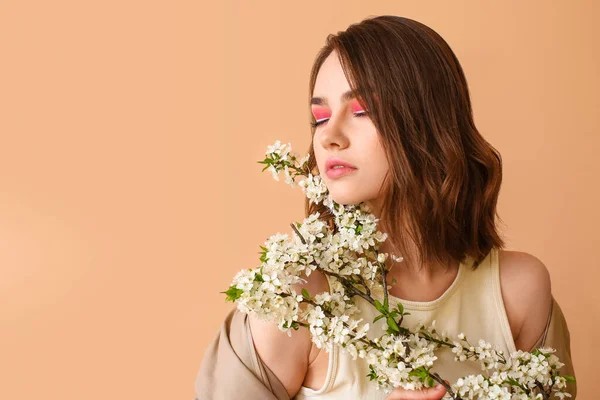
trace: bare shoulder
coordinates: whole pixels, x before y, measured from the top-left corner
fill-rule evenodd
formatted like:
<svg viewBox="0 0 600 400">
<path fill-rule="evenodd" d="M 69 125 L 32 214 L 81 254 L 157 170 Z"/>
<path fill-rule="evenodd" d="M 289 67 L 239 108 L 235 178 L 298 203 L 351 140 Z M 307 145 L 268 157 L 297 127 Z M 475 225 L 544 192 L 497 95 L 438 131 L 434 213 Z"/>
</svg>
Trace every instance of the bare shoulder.
<svg viewBox="0 0 600 400">
<path fill-rule="evenodd" d="M 550 274 L 543 262 L 533 255 L 525 252 L 501 250 L 499 254 L 500 278 L 502 295 L 510 326 L 517 349 L 529 351 L 544 332 L 548 316 L 551 311 L 552 301 Z"/>
<path fill-rule="evenodd" d="M 291 336 L 279 329 L 276 321 L 265 321 L 258 318 L 253 314 L 249 314 L 249 318 L 254 346 L 259 357 L 279 379 L 292 399 L 299 391 L 304 381 L 312 355 L 312 343 L 308 329 L 301 327 L 297 330 L 290 330 Z M 328 290 L 327 278 L 321 273 L 317 271 L 308 276 L 302 275 L 308 282 L 293 287 L 299 295 L 304 288 L 312 295 Z"/>
</svg>

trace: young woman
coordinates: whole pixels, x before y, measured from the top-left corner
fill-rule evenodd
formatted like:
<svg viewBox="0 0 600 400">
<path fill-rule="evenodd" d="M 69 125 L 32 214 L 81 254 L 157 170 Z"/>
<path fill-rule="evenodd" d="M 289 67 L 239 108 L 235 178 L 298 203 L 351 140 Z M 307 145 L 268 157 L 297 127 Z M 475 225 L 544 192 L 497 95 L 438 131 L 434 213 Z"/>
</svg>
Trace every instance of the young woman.
<svg viewBox="0 0 600 400">
<path fill-rule="evenodd" d="M 394 16 L 380 16 L 364 20 L 328 38 L 313 67 L 309 86 L 312 130 L 311 169 L 322 177 L 333 199 L 340 204 L 367 203 L 378 218 L 380 230 L 389 234 L 381 251 L 403 256 L 404 260 L 393 265 L 388 275 L 390 303 L 401 302 L 411 315 L 404 319 L 403 326 L 436 320 L 436 327 L 452 336 L 462 332 L 474 340 L 483 339 L 499 346 L 507 353 L 520 349 L 528 352 L 537 347 L 554 347 L 564 365 L 562 374 L 574 375 L 570 354 L 569 332 L 563 315 L 552 295 L 549 273 L 541 261 L 529 253 L 502 250 L 504 244 L 497 230 L 496 208 L 502 177 L 501 155 L 483 138 L 474 125 L 467 83 L 459 62 L 446 42 L 433 30 L 415 20 Z M 258 366 L 254 371 L 274 394 L 280 388 L 275 398 L 312 399 L 441 399 L 447 391 L 441 386 L 417 391 L 396 389 L 387 397 L 367 376 L 369 372 L 365 359 L 353 360 L 346 352 L 336 349 L 329 354 L 312 344 L 308 330 L 300 328 L 289 337 L 273 323 L 261 321 L 250 315 L 244 325 L 253 345 L 247 349 Z M 451 383 L 463 375 L 482 373 L 478 362 L 454 362 L 452 351 L 440 351 L 434 370 Z M 303 287 L 313 294 L 330 290 L 330 278 L 320 273 L 312 273 Z M 306 202 L 307 215 L 317 211 L 334 228 L 331 215 L 326 207 L 310 204 Z M 366 321 L 373 320 L 376 310 L 362 299 L 355 299 Z M 371 329 L 384 329 L 373 323 Z M 575 395 L 576 389 L 572 383 L 571 394 Z"/>
</svg>

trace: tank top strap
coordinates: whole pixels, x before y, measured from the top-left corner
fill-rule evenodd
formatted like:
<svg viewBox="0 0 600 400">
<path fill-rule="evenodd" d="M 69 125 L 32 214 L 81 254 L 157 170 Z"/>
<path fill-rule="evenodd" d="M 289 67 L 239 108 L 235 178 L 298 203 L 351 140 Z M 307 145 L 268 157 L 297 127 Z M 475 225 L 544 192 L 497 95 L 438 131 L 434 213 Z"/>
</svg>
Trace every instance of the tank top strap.
<svg viewBox="0 0 600 400">
<path fill-rule="evenodd" d="M 499 259 L 500 249 L 494 246 L 474 271 L 472 268 L 472 262 L 468 262 L 467 272 L 464 278 L 465 282 L 461 289 L 461 295 L 466 303 L 461 308 L 461 312 L 473 312 L 482 316 L 482 322 L 492 326 L 496 326 L 500 331 L 502 337 L 509 351 L 514 352 L 516 350 L 502 295 L 500 272 L 500 264 Z"/>
</svg>

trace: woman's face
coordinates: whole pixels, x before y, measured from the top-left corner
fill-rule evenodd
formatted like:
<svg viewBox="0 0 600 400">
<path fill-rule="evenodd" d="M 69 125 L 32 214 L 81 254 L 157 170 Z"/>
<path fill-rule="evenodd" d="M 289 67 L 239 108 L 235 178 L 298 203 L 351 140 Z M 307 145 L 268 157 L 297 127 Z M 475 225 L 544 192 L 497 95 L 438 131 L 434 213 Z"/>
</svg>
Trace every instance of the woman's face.
<svg viewBox="0 0 600 400">
<path fill-rule="evenodd" d="M 349 84 L 346 79 L 335 50 L 324 62 L 319 71 L 316 79 L 311 106 L 317 125 L 313 139 L 313 144 L 318 170 L 334 201 L 340 204 L 356 204 L 364 202 L 373 207 L 378 201 L 377 196 L 389 167 L 380 139 L 379 134 L 366 111 L 357 99 L 352 97 Z M 333 157 L 349 164 L 355 168 L 328 169 L 327 161 Z"/>
</svg>

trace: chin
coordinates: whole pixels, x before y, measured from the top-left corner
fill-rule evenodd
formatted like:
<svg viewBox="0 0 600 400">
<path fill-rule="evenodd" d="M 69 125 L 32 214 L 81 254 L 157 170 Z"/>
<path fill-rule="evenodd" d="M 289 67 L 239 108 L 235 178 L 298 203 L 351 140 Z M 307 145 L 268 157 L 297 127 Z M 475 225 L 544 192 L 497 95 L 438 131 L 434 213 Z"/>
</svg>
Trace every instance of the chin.
<svg viewBox="0 0 600 400">
<path fill-rule="evenodd" d="M 343 205 L 355 205 L 365 201 L 364 196 L 360 196 L 356 194 L 348 193 L 338 193 L 330 191 L 331 198 L 337 203 Z"/>
</svg>

